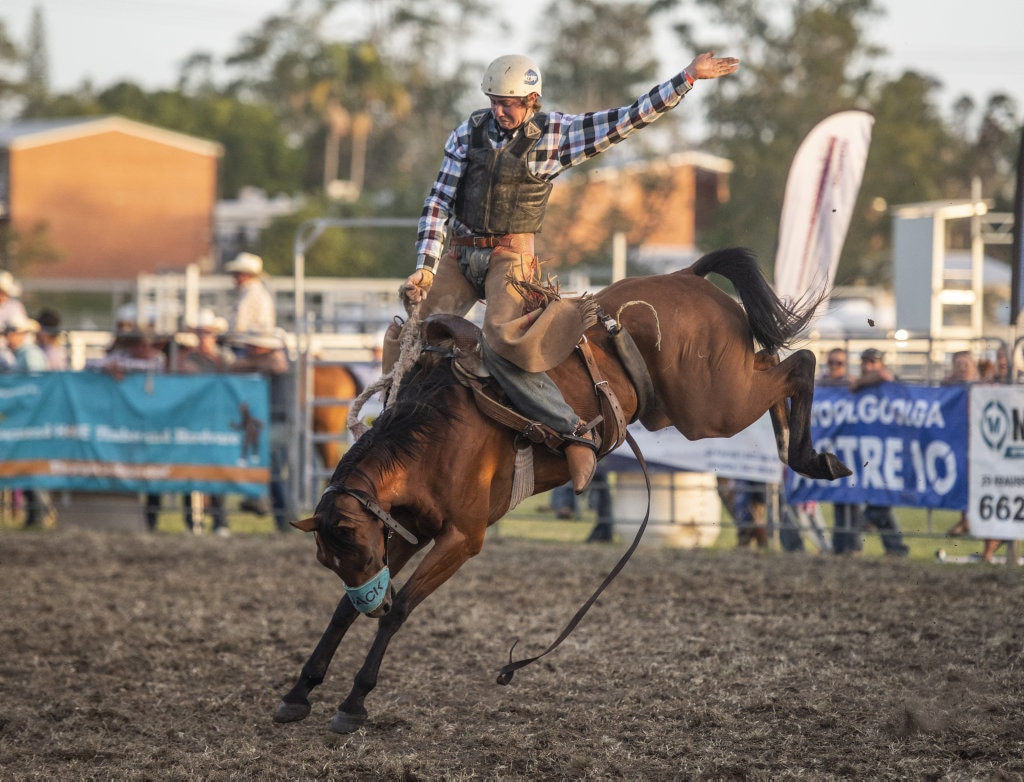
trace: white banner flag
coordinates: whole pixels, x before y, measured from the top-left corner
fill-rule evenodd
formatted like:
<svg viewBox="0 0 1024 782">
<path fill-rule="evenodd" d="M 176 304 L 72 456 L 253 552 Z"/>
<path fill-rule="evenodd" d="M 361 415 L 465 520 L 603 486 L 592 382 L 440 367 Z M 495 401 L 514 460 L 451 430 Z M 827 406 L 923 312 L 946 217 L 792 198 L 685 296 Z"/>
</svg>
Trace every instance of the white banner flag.
<svg viewBox="0 0 1024 782">
<path fill-rule="evenodd" d="M 796 301 L 808 291 L 831 286 L 859 191 L 870 143 L 873 116 L 861 111 L 845 111 L 830 116 L 814 127 L 797 150 L 788 176 L 781 217 L 778 248 L 775 263 L 775 291 L 781 297 Z"/>
</svg>

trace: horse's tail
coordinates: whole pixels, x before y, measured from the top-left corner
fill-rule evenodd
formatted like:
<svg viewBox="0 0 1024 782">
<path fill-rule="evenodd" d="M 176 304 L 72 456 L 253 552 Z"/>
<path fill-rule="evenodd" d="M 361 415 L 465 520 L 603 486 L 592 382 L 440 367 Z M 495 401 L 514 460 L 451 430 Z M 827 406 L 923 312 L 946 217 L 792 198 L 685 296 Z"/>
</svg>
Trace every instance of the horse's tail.
<svg viewBox="0 0 1024 782">
<path fill-rule="evenodd" d="M 810 293 L 792 304 L 785 303 L 779 298 L 764 277 L 755 254 L 750 250 L 743 248 L 727 248 L 711 252 L 701 257 L 689 270 L 702 277 L 714 272 L 728 279 L 734 287 L 747 314 L 748 321 L 755 340 L 763 347 L 773 353 L 782 348 L 789 347 L 796 336 L 805 329 L 813 317 L 817 308 L 827 295 L 827 291 Z"/>
</svg>

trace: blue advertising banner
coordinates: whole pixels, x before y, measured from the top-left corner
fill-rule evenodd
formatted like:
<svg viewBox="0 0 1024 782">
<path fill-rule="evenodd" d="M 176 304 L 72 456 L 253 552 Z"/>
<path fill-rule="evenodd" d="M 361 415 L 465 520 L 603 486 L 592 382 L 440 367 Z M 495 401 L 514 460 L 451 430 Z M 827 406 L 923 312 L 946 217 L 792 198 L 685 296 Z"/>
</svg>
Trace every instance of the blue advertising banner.
<svg viewBox="0 0 1024 782">
<path fill-rule="evenodd" d="M 0 374 L 0 487 L 98 491 L 187 492 L 263 494 L 269 479 L 268 381 L 258 376 L 128 374 L 122 381 L 100 372 L 53 372 L 40 374 Z"/>
<path fill-rule="evenodd" d="M 918 387 L 891 382 L 854 393 L 842 388 L 816 387 L 812 413 L 812 436 L 815 449 L 834 452 L 854 473 L 838 481 L 812 480 L 786 470 L 786 491 L 789 502 L 821 501 L 965 510 L 968 503 L 968 386 Z"/>
</svg>

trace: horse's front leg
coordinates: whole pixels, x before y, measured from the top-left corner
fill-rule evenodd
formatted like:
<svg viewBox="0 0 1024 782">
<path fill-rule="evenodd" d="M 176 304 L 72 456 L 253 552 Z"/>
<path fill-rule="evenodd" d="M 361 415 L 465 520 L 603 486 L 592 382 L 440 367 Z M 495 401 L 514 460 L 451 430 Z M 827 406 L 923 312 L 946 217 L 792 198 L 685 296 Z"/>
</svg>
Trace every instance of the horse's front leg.
<svg viewBox="0 0 1024 782">
<path fill-rule="evenodd" d="M 368 715 L 364 705 L 365 697 L 376 687 L 380 667 L 389 642 L 398 631 L 408 616 L 409 610 L 400 598 L 396 598 L 391 610 L 379 620 L 378 630 L 363 665 L 357 673 L 351 691 L 329 723 L 330 730 L 337 733 L 345 734 L 354 732 L 364 723 Z"/>
<path fill-rule="evenodd" d="M 273 715 L 274 721 L 279 723 L 296 722 L 308 716 L 311 710 L 309 695 L 314 688 L 322 683 L 332 659 L 343 637 L 358 615 L 347 595 L 341 599 L 327 627 L 312 654 L 303 667 L 297 682 L 287 694 L 282 698 Z"/>
<path fill-rule="evenodd" d="M 363 665 L 356 674 L 351 691 L 329 723 L 330 730 L 339 733 L 352 733 L 365 722 L 368 715 L 364 705 L 365 698 L 376 686 L 381 664 L 389 643 L 416 606 L 448 579 L 469 559 L 477 554 L 482 546 L 486 522 L 481 522 L 480 534 L 471 540 L 460 533 L 449 533 L 435 540 L 435 544 L 397 595 L 389 612 L 379 620 L 379 627 Z"/>
</svg>

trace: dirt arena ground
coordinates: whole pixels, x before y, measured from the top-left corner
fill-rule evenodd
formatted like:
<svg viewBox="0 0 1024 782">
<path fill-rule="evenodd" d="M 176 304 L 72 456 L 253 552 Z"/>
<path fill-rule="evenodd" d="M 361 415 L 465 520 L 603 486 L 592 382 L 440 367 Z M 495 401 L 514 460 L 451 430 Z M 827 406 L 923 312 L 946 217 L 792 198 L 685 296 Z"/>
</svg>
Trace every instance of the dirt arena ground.
<svg viewBox="0 0 1024 782">
<path fill-rule="evenodd" d="M 315 562 L 313 540 L 301 535 L 201 538 L 63 530 L 38 533 L 0 531 L 0 777 L 6 780 L 368 779 L 1024 779 L 1023 570 L 1019 568 L 720 551 L 640 550 L 563 647 L 500 687 L 494 679 L 516 637 L 518 658 L 545 649 L 622 553 L 622 545 L 553 544 L 498 537 L 414 614 L 390 647 L 365 729 L 345 737 L 325 729 L 365 652 L 374 624 L 361 619 L 344 642 L 305 722 L 276 726 L 270 716 L 316 642 L 340 595 L 340 581 Z"/>
</svg>

